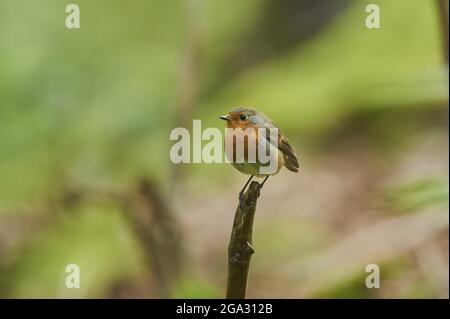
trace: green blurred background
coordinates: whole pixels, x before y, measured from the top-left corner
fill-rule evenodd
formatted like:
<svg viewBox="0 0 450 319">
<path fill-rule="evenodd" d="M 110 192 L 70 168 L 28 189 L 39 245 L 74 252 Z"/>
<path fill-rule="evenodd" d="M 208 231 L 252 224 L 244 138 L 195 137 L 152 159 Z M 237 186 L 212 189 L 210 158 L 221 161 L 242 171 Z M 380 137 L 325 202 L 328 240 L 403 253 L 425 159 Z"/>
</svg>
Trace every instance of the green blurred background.
<svg viewBox="0 0 450 319">
<path fill-rule="evenodd" d="M 254 229 L 254 248 L 247 296 L 267 298 L 448 298 L 448 167 L 448 65 L 443 56 L 443 28 L 437 0 L 378 0 L 381 11 L 381 29 L 366 29 L 366 7 L 372 0 L 263 0 L 229 1 L 221 0 L 133 1 L 79 0 L 81 29 L 68 30 L 65 25 L 67 3 L 59 0 L 1 0 L 0 11 L 0 296 L 10 298 L 38 297 L 95 298 L 223 297 L 226 282 L 227 248 L 238 192 L 247 178 L 227 164 L 171 164 L 169 156 L 171 128 L 180 126 L 191 128 L 193 119 L 201 119 L 203 127 L 224 127 L 218 117 L 237 105 L 254 105 L 275 120 L 289 138 L 300 159 L 300 173 L 282 172 L 268 181 L 259 200 Z M 365 266 L 374 263 L 381 267 L 381 289 L 365 288 Z M 81 289 L 65 288 L 66 264 L 79 264 L 81 272 Z"/>
</svg>

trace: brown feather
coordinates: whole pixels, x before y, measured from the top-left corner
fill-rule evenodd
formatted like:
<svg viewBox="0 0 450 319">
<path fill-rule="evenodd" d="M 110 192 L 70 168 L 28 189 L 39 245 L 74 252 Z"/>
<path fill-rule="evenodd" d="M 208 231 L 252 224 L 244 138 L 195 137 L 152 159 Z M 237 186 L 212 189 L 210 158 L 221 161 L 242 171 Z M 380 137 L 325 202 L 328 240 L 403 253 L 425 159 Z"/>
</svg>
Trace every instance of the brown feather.
<svg viewBox="0 0 450 319">
<path fill-rule="evenodd" d="M 285 159 L 285 162 L 284 164 L 288 170 L 295 172 L 298 172 L 299 166 L 298 160 L 292 148 L 289 143 L 288 139 L 283 136 L 280 136 L 279 144 L 279 148 L 284 155 Z"/>
</svg>

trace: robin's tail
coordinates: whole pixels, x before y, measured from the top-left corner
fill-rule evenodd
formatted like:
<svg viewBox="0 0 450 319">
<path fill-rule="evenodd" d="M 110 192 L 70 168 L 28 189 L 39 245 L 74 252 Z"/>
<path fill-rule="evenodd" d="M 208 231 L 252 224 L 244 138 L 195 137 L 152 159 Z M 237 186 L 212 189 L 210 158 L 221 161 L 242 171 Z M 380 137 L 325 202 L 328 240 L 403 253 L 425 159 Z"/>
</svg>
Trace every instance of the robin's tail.
<svg viewBox="0 0 450 319">
<path fill-rule="evenodd" d="M 287 138 L 282 137 L 279 146 L 279 148 L 282 152 L 284 156 L 284 164 L 286 168 L 293 172 L 298 172 L 299 166 L 298 160 L 294 152 L 287 139 Z"/>
<path fill-rule="evenodd" d="M 293 172 L 298 172 L 299 166 L 297 158 L 294 156 L 290 156 L 285 154 L 285 160 L 284 164 L 286 167 L 288 169 Z"/>
</svg>

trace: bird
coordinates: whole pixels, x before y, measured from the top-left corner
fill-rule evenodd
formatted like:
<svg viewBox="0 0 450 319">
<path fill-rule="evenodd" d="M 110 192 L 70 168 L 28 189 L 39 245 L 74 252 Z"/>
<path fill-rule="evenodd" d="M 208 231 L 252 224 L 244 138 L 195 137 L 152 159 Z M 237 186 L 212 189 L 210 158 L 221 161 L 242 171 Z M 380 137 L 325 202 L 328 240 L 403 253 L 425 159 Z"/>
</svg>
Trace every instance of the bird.
<svg viewBox="0 0 450 319">
<path fill-rule="evenodd" d="M 284 165 L 289 171 L 297 173 L 299 169 L 299 163 L 296 155 L 288 140 L 283 134 L 273 120 L 260 111 L 255 108 L 246 106 L 233 107 L 226 115 L 219 116 L 219 118 L 227 122 L 227 128 L 234 129 L 232 134 L 231 130 L 227 130 L 225 136 L 225 146 L 229 145 L 229 148 L 225 147 L 226 155 L 233 166 L 239 171 L 250 176 L 242 189 L 239 193 L 239 200 L 241 208 L 244 206 L 243 196 L 246 188 L 254 177 L 264 177 L 263 182 L 259 184 L 258 193 L 264 185 L 269 176 L 277 174 Z M 262 165 L 258 158 L 256 161 L 248 161 L 248 155 L 249 143 L 255 143 L 256 147 L 256 153 L 258 153 L 257 149 L 262 146 L 264 141 L 260 137 L 260 133 L 265 129 L 276 129 L 277 135 L 271 138 L 269 133 L 264 134 L 265 141 L 270 142 L 265 144 L 271 148 L 271 155 L 274 151 L 277 161 L 277 165 L 276 169 L 268 173 L 262 173 L 260 169 Z M 239 155 L 233 150 L 237 150 L 236 143 L 237 138 L 233 135 L 239 135 L 235 132 L 247 132 L 248 136 L 244 139 L 244 153 L 242 158 L 242 162 L 236 161 Z"/>
</svg>

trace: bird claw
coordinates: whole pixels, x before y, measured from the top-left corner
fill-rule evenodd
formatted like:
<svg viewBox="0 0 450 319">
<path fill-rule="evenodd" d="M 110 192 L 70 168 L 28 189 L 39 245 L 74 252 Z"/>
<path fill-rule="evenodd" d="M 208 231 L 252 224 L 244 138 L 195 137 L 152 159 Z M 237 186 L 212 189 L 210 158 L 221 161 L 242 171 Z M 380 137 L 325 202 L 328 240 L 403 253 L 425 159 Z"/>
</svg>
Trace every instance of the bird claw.
<svg viewBox="0 0 450 319">
<path fill-rule="evenodd" d="M 261 189 L 263 188 L 264 184 L 265 183 L 261 183 L 260 185 L 259 183 L 256 192 L 257 190 L 257 198 L 261 197 L 260 196 Z"/>
</svg>

